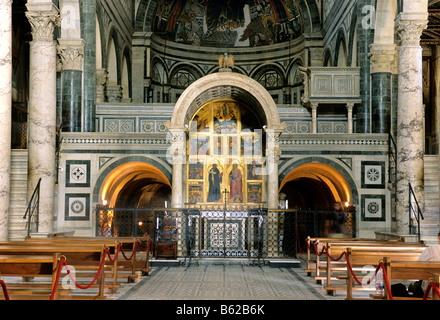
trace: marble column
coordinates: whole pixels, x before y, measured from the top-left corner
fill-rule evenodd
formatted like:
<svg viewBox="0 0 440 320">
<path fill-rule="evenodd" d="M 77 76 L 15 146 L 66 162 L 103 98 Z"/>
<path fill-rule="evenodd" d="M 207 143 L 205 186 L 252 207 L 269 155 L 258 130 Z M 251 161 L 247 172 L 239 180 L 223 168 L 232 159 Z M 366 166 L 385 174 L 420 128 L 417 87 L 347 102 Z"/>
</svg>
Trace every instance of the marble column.
<svg viewBox="0 0 440 320">
<path fill-rule="evenodd" d="M 185 202 L 184 195 L 184 168 L 186 161 L 186 129 L 182 128 L 180 129 L 172 128 L 168 128 L 171 135 L 171 146 L 169 150 L 167 155 L 169 164 L 172 164 L 172 195 L 171 204 L 172 208 L 183 208 L 184 202 Z"/>
<path fill-rule="evenodd" d="M 401 40 L 401 45 L 399 51 L 399 65 L 397 127 L 397 177 L 396 200 L 396 231 L 401 234 L 405 234 L 409 233 L 409 189 L 408 184 L 411 184 L 422 210 L 424 209 L 424 118 L 422 83 L 422 49 L 420 45 L 420 39 L 422 32 L 427 26 L 427 19 L 414 19 L 410 16 L 401 13 L 397 20 L 398 26 L 398 30 Z"/>
<path fill-rule="evenodd" d="M 12 15 L 11 11 L 12 0 L 0 0 L 0 91 L 0 126 L 1 130 L 0 139 L 0 241 L 8 241 L 8 230 L 10 195 L 10 179 L 11 157 L 11 106 L 12 74 Z"/>
<path fill-rule="evenodd" d="M 81 39 L 58 39 L 58 55 L 62 64 L 63 79 L 62 84 L 62 112 L 63 132 L 81 132 L 81 128 L 82 86 L 82 74 L 84 58 L 84 41 Z"/>
<path fill-rule="evenodd" d="M 56 168 L 55 158 L 56 116 L 56 44 L 54 40 L 54 29 L 59 23 L 59 11 L 52 2 L 28 1 L 26 15 L 32 28 L 32 39 L 30 43 L 29 100 L 29 113 L 28 124 L 29 128 L 28 157 L 28 201 L 34 190 L 39 179 L 42 179 L 41 184 L 39 218 L 39 232 L 53 232 L 54 203 Z"/>
<path fill-rule="evenodd" d="M 266 129 L 266 156 L 267 200 L 267 208 L 269 209 L 268 218 L 268 257 L 276 257 L 279 255 L 278 248 L 278 212 L 269 211 L 278 209 L 279 203 L 279 172 L 278 168 L 281 151 L 279 143 L 279 137 L 282 131 L 271 129 Z"/>
<path fill-rule="evenodd" d="M 83 126 L 82 131 L 87 132 L 95 132 L 96 108 L 96 0 L 85 0 L 80 1 L 81 9 L 81 30 L 82 28 L 81 36 L 84 40 L 83 75 L 84 80 L 83 89 L 83 96 L 82 94 L 84 112 L 83 117 Z"/>
<path fill-rule="evenodd" d="M 359 133 L 371 133 L 370 123 L 371 119 L 370 104 L 370 89 L 371 79 L 369 54 L 370 46 L 373 42 L 374 33 L 374 29 L 370 28 L 365 28 L 363 25 L 363 19 L 358 19 L 357 26 L 358 31 L 357 40 L 358 60 L 360 67 L 360 93 L 362 101 L 357 107 L 356 118 L 357 123 L 356 126 L 356 131 Z M 358 0 L 357 3 L 358 17 L 362 17 L 366 15 L 362 11 L 364 7 L 371 4 L 371 0 Z"/>
<path fill-rule="evenodd" d="M 312 133 L 315 134 L 318 132 L 317 125 L 317 115 L 318 103 L 311 103 L 310 108 L 311 106 L 312 114 Z"/>
<path fill-rule="evenodd" d="M 372 133 L 388 134 L 391 130 L 392 91 L 392 75 L 391 70 L 393 62 L 395 58 L 395 46 L 389 46 L 373 45 L 371 48 L 371 63 L 372 89 L 371 93 L 372 99 Z"/>
<path fill-rule="evenodd" d="M 106 69 L 97 69 L 96 72 L 96 102 L 106 102 L 106 95 L 105 90 L 107 85 L 108 79 L 108 73 Z"/>
<path fill-rule="evenodd" d="M 354 103 L 349 103 L 346 105 L 347 111 L 347 133 L 352 134 L 353 132 L 353 115 Z"/>
</svg>

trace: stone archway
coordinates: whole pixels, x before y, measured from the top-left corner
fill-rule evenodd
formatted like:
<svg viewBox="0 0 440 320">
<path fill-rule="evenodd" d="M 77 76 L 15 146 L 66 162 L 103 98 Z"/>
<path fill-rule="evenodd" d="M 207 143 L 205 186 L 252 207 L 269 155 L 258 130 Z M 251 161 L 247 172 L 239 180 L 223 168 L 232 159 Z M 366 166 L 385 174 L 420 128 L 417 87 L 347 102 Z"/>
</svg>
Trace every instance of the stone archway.
<svg viewBox="0 0 440 320">
<path fill-rule="evenodd" d="M 172 207 L 182 209 L 185 197 L 184 176 L 184 167 L 187 156 L 187 143 L 189 124 L 195 113 L 208 102 L 221 99 L 232 99 L 250 106 L 262 125 L 266 136 L 265 173 L 267 177 L 267 208 L 273 209 L 278 207 L 278 162 L 281 152 L 279 146 L 279 136 L 285 128 L 285 124 L 281 122 L 276 104 L 266 89 L 254 80 L 241 74 L 230 72 L 220 72 L 203 77 L 187 88 L 176 103 L 171 122 L 167 124 L 172 137 L 172 144 L 168 154 L 173 166 Z"/>
</svg>

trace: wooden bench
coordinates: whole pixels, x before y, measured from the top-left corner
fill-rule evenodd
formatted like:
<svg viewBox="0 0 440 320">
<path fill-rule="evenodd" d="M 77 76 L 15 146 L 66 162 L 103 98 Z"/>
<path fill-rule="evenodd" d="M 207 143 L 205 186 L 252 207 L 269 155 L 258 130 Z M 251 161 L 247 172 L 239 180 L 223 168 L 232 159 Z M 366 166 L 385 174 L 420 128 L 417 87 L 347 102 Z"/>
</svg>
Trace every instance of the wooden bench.
<svg viewBox="0 0 440 320">
<path fill-rule="evenodd" d="M 346 255 L 338 261 L 334 261 L 327 255 L 326 275 L 325 282 L 326 280 L 325 289 L 328 294 L 333 294 L 338 290 L 346 290 L 348 299 L 351 299 L 353 287 L 349 287 L 353 282 L 352 271 L 357 278 L 362 274 L 369 272 L 378 265 L 383 256 L 389 256 L 399 261 L 416 261 L 427 246 L 413 246 L 403 243 L 399 245 L 393 244 L 374 246 L 358 246 L 354 245 L 347 247 L 333 244 L 329 246 L 329 254 L 333 259 L 339 257 L 346 251 Z M 346 283 L 343 285 L 334 285 L 334 280 L 341 280 Z M 352 268 L 348 268 L 347 260 Z M 369 288 L 359 288 L 365 290 Z"/>
<path fill-rule="evenodd" d="M 0 277 L 43 277 L 51 279 L 47 284 L 26 282 L 27 283 L 20 283 L 12 282 L 7 284 L 8 293 L 11 300 L 47 300 L 50 298 L 52 291 L 56 284 L 57 273 L 59 260 L 61 256 L 58 252 L 51 255 L 0 255 Z M 59 295 L 68 293 L 68 290 L 58 289 L 54 298 L 55 300 Z M 0 295 L 0 299 L 5 299 L 5 295 Z"/>
<path fill-rule="evenodd" d="M 119 259 L 119 266 L 123 267 L 127 270 L 131 270 L 131 274 L 129 277 L 129 281 L 134 281 L 137 277 L 136 272 L 141 272 L 142 275 L 149 275 L 151 271 L 149 263 L 150 255 L 150 247 L 147 247 L 151 239 L 149 236 L 135 237 L 83 237 L 85 236 L 77 237 L 69 237 L 59 236 L 57 237 L 49 238 L 46 240 L 63 242 L 70 241 L 81 241 L 93 243 L 96 242 L 100 243 L 104 243 L 108 241 L 115 241 L 121 244 L 123 249 L 127 256 L 131 256 L 132 253 L 137 243 L 141 244 L 142 248 L 146 248 L 145 260 L 139 259 L 138 250 L 136 250 L 132 259 L 128 261 L 124 258 Z M 40 239 L 32 238 L 28 238 L 27 241 L 40 241 Z M 115 252 L 112 250 L 112 255 Z"/>
<path fill-rule="evenodd" d="M 321 253 L 323 246 L 327 246 L 329 244 L 347 243 L 348 244 L 356 243 L 358 245 L 370 245 L 385 244 L 404 243 L 397 240 L 384 240 L 380 239 L 360 238 L 315 238 L 309 237 L 306 239 L 307 243 L 307 262 L 305 271 L 309 277 L 315 274 L 319 277 L 320 275 L 320 267 L 322 267 L 319 262 L 322 262 L 319 255 L 315 253 L 315 260 L 312 259 L 312 251 L 314 251 L 315 245 L 319 254 Z"/>
<path fill-rule="evenodd" d="M 434 279 L 433 280 L 438 287 L 439 285 L 440 262 L 411 261 L 397 261 L 389 256 L 383 258 L 386 274 L 390 284 L 394 281 L 413 281 Z M 423 298 L 411 297 L 393 297 L 393 300 L 420 300 Z M 391 299 L 385 287 L 384 293 L 385 291 L 384 299 Z M 439 300 L 440 298 L 435 294 L 433 294 L 433 299 Z"/>
<path fill-rule="evenodd" d="M 96 274 L 99 269 L 102 260 L 105 259 L 105 245 L 91 244 L 81 244 L 81 246 L 75 245 L 70 246 L 65 244 L 61 245 L 53 244 L 44 244 L 16 241 L 18 242 L 0 242 L 0 255 L 18 255 L 25 256 L 52 255 L 57 253 L 66 258 L 66 263 L 75 267 L 76 270 L 86 270 L 93 271 L 93 278 Z M 105 299 L 104 288 L 104 276 L 105 270 L 101 270 L 96 282 L 93 287 L 97 287 L 99 292 L 95 295 L 71 295 L 62 298 L 70 299 Z"/>
<path fill-rule="evenodd" d="M 44 245 L 51 245 L 53 244 L 61 246 L 81 246 L 84 244 L 101 245 L 105 245 L 109 250 L 110 255 L 115 253 L 117 249 L 119 244 L 116 240 L 112 238 L 91 240 L 87 239 L 64 239 L 60 237 L 55 237 L 51 238 L 44 239 L 38 238 L 27 238 L 25 243 L 22 244 L 28 243 Z M 115 293 L 119 287 L 118 282 L 119 260 L 110 261 L 107 256 L 104 263 L 104 267 L 108 272 L 105 273 L 104 278 L 108 277 L 112 277 L 112 283 L 109 287 L 110 293 Z M 91 275 L 86 273 L 82 273 L 77 275 L 81 277 L 89 276 Z M 129 276 L 129 282 L 132 277 Z M 106 283 L 103 286 L 108 287 Z"/>
</svg>

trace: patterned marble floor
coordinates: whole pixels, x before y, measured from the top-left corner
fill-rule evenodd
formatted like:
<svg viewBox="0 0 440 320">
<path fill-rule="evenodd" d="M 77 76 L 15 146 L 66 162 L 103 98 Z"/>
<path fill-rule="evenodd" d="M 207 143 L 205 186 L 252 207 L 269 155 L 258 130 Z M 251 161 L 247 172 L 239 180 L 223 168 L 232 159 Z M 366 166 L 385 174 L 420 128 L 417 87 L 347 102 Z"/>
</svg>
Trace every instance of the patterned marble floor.
<svg viewBox="0 0 440 320">
<path fill-rule="evenodd" d="M 268 266 L 230 265 L 203 264 L 199 265 L 193 264 L 189 266 L 171 267 L 159 267 L 153 268 L 150 276 L 146 276 L 138 283 L 132 286 L 124 286 L 124 292 L 120 292 L 118 296 L 113 298 L 119 300 L 343 300 L 345 296 L 327 296 L 322 285 L 316 284 L 314 280 L 306 275 L 302 268 L 275 268 Z"/>
</svg>

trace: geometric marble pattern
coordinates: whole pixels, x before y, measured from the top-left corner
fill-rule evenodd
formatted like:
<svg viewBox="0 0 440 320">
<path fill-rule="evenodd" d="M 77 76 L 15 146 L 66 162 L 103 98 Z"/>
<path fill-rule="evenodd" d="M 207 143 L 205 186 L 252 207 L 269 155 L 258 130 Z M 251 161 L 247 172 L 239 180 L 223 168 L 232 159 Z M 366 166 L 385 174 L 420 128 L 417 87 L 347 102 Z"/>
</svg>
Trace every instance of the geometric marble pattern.
<svg viewBox="0 0 440 320">
<path fill-rule="evenodd" d="M 385 221 L 385 195 L 361 195 L 361 215 L 362 221 Z"/>
<path fill-rule="evenodd" d="M 118 296 L 117 300 L 343 300 L 346 296 L 331 296 L 326 294 L 322 285 L 316 283 L 311 277 L 307 277 L 302 268 L 275 268 L 267 266 L 254 266 L 239 264 L 226 264 L 222 265 L 210 264 L 192 265 L 188 267 L 154 267 L 149 277 L 145 277 L 137 284 L 124 293 Z"/>
<path fill-rule="evenodd" d="M 89 221 L 90 213 L 90 194 L 65 194 L 65 220 L 80 220 Z"/>
<path fill-rule="evenodd" d="M 381 189 L 385 188 L 385 162 L 367 161 L 363 161 L 361 169 L 361 188 L 377 189 Z"/>
<path fill-rule="evenodd" d="M 66 160 L 66 169 L 67 173 L 66 178 L 66 187 L 90 187 L 90 160 Z"/>
</svg>

